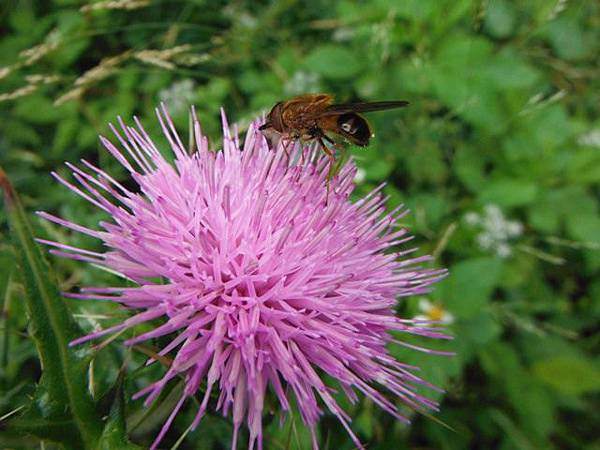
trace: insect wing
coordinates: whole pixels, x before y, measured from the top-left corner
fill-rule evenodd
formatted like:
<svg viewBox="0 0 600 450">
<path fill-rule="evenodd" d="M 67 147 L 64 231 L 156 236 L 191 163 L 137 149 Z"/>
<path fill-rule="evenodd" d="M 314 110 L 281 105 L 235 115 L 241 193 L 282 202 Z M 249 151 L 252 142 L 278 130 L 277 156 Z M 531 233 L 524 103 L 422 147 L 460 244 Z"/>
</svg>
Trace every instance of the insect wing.
<svg viewBox="0 0 600 450">
<path fill-rule="evenodd" d="M 364 102 L 339 104 L 330 105 L 321 112 L 318 116 L 328 116 L 354 112 L 359 113 L 370 112 L 398 108 L 407 106 L 409 102 L 402 100 L 397 101 Z"/>
</svg>

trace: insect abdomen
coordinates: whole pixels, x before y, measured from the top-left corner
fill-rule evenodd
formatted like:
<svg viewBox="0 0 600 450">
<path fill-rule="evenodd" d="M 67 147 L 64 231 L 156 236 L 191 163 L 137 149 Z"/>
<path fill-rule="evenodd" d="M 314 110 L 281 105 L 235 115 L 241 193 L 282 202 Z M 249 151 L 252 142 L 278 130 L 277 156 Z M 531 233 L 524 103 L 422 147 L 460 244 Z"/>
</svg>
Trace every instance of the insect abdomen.
<svg viewBox="0 0 600 450">
<path fill-rule="evenodd" d="M 355 144 L 361 146 L 367 146 L 372 133 L 367 122 L 363 117 L 356 113 L 346 113 L 338 116 L 337 118 L 338 132 Z"/>
</svg>

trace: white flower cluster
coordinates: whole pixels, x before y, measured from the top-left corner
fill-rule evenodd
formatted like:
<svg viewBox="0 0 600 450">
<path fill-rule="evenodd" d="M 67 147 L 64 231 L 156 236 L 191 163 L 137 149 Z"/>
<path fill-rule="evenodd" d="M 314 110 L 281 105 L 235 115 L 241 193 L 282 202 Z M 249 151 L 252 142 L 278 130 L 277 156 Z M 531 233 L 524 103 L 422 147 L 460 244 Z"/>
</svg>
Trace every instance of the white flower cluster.
<svg viewBox="0 0 600 450">
<path fill-rule="evenodd" d="M 501 210 L 497 205 L 485 205 L 483 214 L 479 214 L 475 212 L 469 212 L 464 217 L 465 222 L 470 225 L 480 227 L 481 231 L 476 238 L 478 245 L 484 250 L 490 250 L 500 257 L 508 257 L 512 252 L 510 244 L 510 240 L 521 235 L 523 231 L 523 226 L 521 222 L 507 220 Z"/>
<path fill-rule="evenodd" d="M 165 103 L 166 107 L 172 114 L 176 114 L 187 111 L 189 110 L 189 106 L 195 102 L 195 84 L 193 80 L 189 79 L 184 79 L 174 83 L 167 88 L 160 91 L 159 96 L 161 102 Z"/>
<path fill-rule="evenodd" d="M 285 83 L 285 92 L 289 95 L 296 95 L 308 92 L 321 92 L 320 74 L 313 72 L 308 72 L 300 70 L 294 73 L 292 77 Z"/>
<path fill-rule="evenodd" d="M 594 129 L 580 136 L 577 141 L 579 145 L 596 147 L 600 148 L 600 129 Z"/>
</svg>

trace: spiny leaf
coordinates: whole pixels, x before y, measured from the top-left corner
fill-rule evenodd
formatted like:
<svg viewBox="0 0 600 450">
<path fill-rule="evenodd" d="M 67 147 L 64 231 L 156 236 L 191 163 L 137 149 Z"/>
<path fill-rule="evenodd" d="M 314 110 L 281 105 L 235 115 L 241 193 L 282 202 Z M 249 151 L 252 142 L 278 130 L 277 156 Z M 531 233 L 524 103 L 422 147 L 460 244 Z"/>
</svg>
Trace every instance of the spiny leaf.
<svg viewBox="0 0 600 450">
<path fill-rule="evenodd" d="M 87 351 L 83 350 L 73 351 L 68 348 L 68 343 L 81 333 L 60 295 L 53 272 L 35 242 L 30 224 L 18 197 L 4 172 L 0 168 L 0 187 L 4 192 L 6 210 L 19 266 L 26 292 L 25 298 L 29 321 L 29 333 L 37 348 L 43 371 L 34 399 L 24 415 L 13 421 L 10 426 L 43 438 L 61 441 L 68 447 L 94 449 L 101 432 L 102 422 L 95 410 L 95 406 L 86 386 Z"/>
<path fill-rule="evenodd" d="M 140 450 L 143 448 L 129 442 L 127 435 L 125 416 L 125 405 L 123 389 L 124 372 L 121 372 L 114 386 L 107 395 L 112 401 L 109 416 L 97 446 L 97 450 Z"/>
</svg>

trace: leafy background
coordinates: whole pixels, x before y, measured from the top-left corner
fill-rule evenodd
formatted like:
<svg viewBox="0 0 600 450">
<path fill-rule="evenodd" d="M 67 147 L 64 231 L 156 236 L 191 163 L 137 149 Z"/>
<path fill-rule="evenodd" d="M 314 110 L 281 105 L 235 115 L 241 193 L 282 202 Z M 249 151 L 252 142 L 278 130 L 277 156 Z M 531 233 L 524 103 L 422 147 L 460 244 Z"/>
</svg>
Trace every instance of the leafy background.
<svg viewBox="0 0 600 450">
<path fill-rule="evenodd" d="M 19 193 L 35 234 L 92 249 L 99 244 L 36 220 L 31 212 L 42 209 L 93 227 L 103 216 L 50 179 L 49 172 L 84 156 L 124 179 L 123 171 L 98 145 L 97 134 L 108 134 L 108 122 L 135 114 L 158 136 L 152 109 L 163 99 L 183 130 L 187 125 L 187 106 L 195 103 L 204 127 L 218 148 L 220 106 L 242 127 L 277 101 L 302 92 L 333 92 L 341 100 L 409 99 L 411 108 L 369 115 L 377 135 L 368 149 L 351 149 L 362 169 L 357 194 L 365 193 L 385 179 L 390 208 L 404 201 L 413 212 L 406 220 L 422 250 L 436 256 L 435 265 L 449 267 L 452 273 L 429 298 L 443 314 L 452 313 L 455 357 L 446 358 L 392 349 L 397 356 L 422 366 L 426 375 L 447 390 L 436 418 L 416 416 L 412 427 L 401 426 L 368 402 L 346 406 L 354 419 L 353 426 L 370 449 L 411 448 L 600 449 L 599 413 L 600 221 L 598 202 L 600 175 L 600 3 L 592 1 L 517 0 L 293 1 L 191 1 L 131 0 L 87 4 L 66 0 L 45 1 L 7 0 L 0 7 L 0 162 Z M 13 244 L 8 208 L 0 211 L 0 448 L 78 448 L 60 432 L 63 415 L 43 409 L 44 382 L 36 389 L 41 370 L 35 327 L 28 327 L 27 300 L 33 295 L 25 275 L 38 267 L 15 261 L 23 242 Z M 143 368 L 143 349 L 126 350 L 114 343 L 66 365 L 85 378 L 97 410 L 111 416 L 97 448 L 136 448 L 124 438 L 126 425 L 130 442 L 148 446 L 177 396 L 178 384 L 148 412 L 129 395 L 154 377 L 160 368 Z M 210 416 L 182 442 L 178 442 L 194 413 L 191 407 L 179 416 L 162 446 L 189 449 L 229 448 L 231 424 L 220 416 Z M 309 449 L 308 434 L 294 416 L 280 430 L 276 416 L 267 415 L 265 448 Z M 111 275 L 79 264 L 50 257 L 62 290 L 114 281 Z M 68 302 L 80 327 L 87 330 L 123 319 L 124 313 L 108 305 Z M 319 428 L 323 448 L 352 449 L 351 441 L 332 417 L 326 417 Z M 409 316 L 420 314 L 418 298 L 403 302 L 400 313 Z M 30 406 L 32 396 L 38 407 L 39 428 L 22 427 L 35 409 Z M 99 436 L 93 426 L 88 444 Z"/>
</svg>

